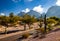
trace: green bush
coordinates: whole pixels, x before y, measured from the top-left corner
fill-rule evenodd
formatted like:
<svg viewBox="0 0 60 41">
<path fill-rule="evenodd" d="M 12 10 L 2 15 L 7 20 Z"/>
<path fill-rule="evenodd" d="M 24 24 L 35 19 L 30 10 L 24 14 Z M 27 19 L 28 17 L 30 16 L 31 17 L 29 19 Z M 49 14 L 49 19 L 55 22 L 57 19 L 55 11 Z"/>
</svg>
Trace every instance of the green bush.
<svg viewBox="0 0 60 41">
<path fill-rule="evenodd" d="M 42 32 L 40 33 L 44 33 L 44 28 L 42 27 L 35 30 Z"/>
<path fill-rule="evenodd" d="M 48 31 L 50 31 L 54 28 L 50 25 L 52 24 L 48 24 L 48 29 L 47 27 Z"/>
</svg>

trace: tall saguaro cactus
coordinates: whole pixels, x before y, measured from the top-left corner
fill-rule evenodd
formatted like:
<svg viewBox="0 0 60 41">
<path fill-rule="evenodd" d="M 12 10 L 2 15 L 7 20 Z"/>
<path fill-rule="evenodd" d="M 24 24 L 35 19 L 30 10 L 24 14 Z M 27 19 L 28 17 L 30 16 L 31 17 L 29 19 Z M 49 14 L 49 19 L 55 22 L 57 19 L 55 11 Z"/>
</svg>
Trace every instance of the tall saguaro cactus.
<svg viewBox="0 0 60 41">
<path fill-rule="evenodd" d="M 44 20 L 44 32 L 46 33 L 47 24 L 46 21 L 46 15 L 45 13 Z"/>
</svg>

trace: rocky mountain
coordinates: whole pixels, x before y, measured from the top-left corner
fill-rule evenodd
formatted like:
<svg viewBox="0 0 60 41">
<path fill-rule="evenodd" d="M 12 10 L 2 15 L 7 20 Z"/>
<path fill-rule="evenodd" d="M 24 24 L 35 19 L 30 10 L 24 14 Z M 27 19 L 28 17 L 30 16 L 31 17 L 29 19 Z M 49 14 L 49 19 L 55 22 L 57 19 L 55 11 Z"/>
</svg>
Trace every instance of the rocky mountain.
<svg viewBox="0 0 60 41">
<path fill-rule="evenodd" d="M 25 12 L 22 12 L 18 13 L 18 16 L 22 16 L 26 13 Z"/>
<path fill-rule="evenodd" d="M 46 14 L 47 14 L 47 17 L 56 16 L 56 17 L 60 17 L 60 6 L 53 6 L 49 8 Z"/>
<path fill-rule="evenodd" d="M 32 16 L 39 17 L 40 17 L 40 13 L 36 12 L 37 11 L 29 10 L 31 11 L 27 13 L 21 12 L 17 15 L 19 16 L 23 16 L 24 14 L 28 14 Z"/>
<path fill-rule="evenodd" d="M 56 17 L 60 17 L 60 6 L 53 6 L 49 8 L 46 14 L 48 18 L 49 17 L 56 16 Z M 41 16 L 41 14 L 35 11 L 31 10 L 29 10 L 31 11 L 27 13 L 21 12 L 17 15 L 19 16 L 23 16 L 24 14 L 28 14 L 32 16 L 34 16 L 38 18 Z M 45 13 L 43 13 L 42 16 L 44 17 Z"/>
<path fill-rule="evenodd" d="M 39 17 L 40 17 L 41 14 L 35 11 L 31 10 L 29 11 L 31 12 L 26 13 L 32 16 Z"/>
</svg>

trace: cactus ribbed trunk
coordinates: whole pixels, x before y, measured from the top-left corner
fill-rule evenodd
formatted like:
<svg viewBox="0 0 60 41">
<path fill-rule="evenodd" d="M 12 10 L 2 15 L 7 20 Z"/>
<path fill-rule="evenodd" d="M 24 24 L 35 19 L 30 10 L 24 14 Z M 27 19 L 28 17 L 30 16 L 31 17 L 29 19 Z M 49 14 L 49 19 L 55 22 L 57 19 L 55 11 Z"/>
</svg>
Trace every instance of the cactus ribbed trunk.
<svg viewBox="0 0 60 41">
<path fill-rule="evenodd" d="M 44 30 L 46 34 L 47 23 L 46 22 L 46 14 L 45 14 L 44 18 L 44 22 L 45 26 L 44 24 Z"/>
</svg>

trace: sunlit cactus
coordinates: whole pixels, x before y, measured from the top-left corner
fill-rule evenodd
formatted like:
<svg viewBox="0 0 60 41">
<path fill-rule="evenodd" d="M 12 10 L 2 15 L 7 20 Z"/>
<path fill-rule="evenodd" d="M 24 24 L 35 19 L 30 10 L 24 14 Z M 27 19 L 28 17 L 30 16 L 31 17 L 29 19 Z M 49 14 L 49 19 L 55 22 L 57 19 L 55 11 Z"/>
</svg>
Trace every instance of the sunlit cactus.
<svg viewBox="0 0 60 41">
<path fill-rule="evenodd" d="M 44 20 L 44 25 L 45 23 L 44 28 L 44 32 L 46 33 L 47 24 L 46 21 L 46 15 L 45 13 Z"/>
</svg>

